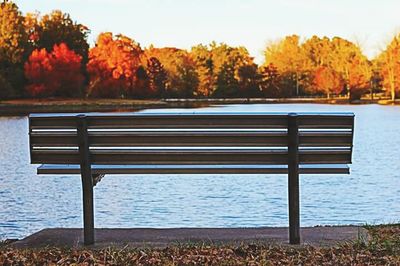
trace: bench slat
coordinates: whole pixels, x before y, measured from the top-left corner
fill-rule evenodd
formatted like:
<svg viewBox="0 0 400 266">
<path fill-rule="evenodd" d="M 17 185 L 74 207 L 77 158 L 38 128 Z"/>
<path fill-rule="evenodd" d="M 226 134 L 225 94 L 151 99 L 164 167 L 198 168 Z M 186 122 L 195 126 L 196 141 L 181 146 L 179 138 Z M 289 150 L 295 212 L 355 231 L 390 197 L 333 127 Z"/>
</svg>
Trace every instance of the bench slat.
<svg viewBox="0 0 400 266">
<path fill-rule="evenodd" d="M 101 128 L 105 129 L 122 128 L 141 128 L 145 129 L 160 128 L 238 128 L 287 128 L 287 113 L 197 113 L 134 113 L 112 114 L 87 114 L 89 128 Z M 352 129 L 354 117 L 353 113 L 299 113 L 299 128 L 337 128 Z M 76 128 L 76 114 L 65 114 L 60 116 L 59 114 L 44 114 L 40 115 L 30 115 L 30 125 L 31 129 L 66 128 Z"/>
<path fill-rule="evenodd" d="M 179 162 L 183 164 L 246 164 L 250 163 L 257 164 L 286 164 L 288 159 L 287 149 L 231 149 L 201 148 L 195 149 L 191 148 L 185 149 L 118 149 L 113 148 L 111 149 L 91 149 L 91 161 L 95 164 L 138 164 L 142 163 L 157 164 L 175 164 Z M 351 148 L 319 149 L 311 148 L 299 150 L 300 163 L 351 163 Z M 50 163 L 73 164 L 79 162 L 79 155 L 77 150 L 67 149 L 32 149 L 31 156 L 32 163 Z"/>
<path fill-rule="evenodd" d="M 287 174 L 288 170 L 287 165 L 92 165 L 92 173 L 95 174 Z M 300 165 L 300 174 L 349 174 L 349 166 L 345 164 L 336 164 L 320 165 Z M 80 170 L 79 165 L 50 165 L 46 164 L 41 166 L 37 169 L 38 174 L 80 174 Z"/>
<path fill-rule="evenodd" d="M 161 147 L 176 146 L 287 146 L 287 136 L 286 132 L 223 132 L 195 132 L 191 131 L 169 132 L 157 132 L 153 131 L 147 132 L 140 131 L 132 132 L 117 131 L 109 132 L 98 132 L 89 132 L 89 142 L 91 147 L 102 147 L 100 146 L 110 147 L 114 146 L 119 147 L 125 146 L 130 147 L 141 146 L 152 147 L 163 146 Z M 32 143 L 38 146 L 77 146 L 77 141 L 76 134 L 72 132 L 59 133 L 55 132 L 34 132 L 31 137 Z"/>
<path fill-rule="evenodd" d="M 183 146 L 194 146 L 198 147 L 205 146 L 215 146 L 220 147 L 227 146 L 231 147 L 235 146 L 240 147 L 250 146 L 255 147 L 272 147 L 287 146 L 287 135 L 286 131 L 127 131 L 89 131 L 89 142 L 91 147 L 110 147 L 114 146 L 121 147 L 133 147 L 137 146 L 152 147 Z M 352 132 L 348 131 L 313 131 L 309 132 L 300 132 L 300 146 L 329 147 L 349 147 L 352 143 Z M 50 147 L 70 147 L 77 146 L 78 141 L 75 132 L 59 131 L 31 132 L 31 145 L 35 146 Z"/>
</svg>

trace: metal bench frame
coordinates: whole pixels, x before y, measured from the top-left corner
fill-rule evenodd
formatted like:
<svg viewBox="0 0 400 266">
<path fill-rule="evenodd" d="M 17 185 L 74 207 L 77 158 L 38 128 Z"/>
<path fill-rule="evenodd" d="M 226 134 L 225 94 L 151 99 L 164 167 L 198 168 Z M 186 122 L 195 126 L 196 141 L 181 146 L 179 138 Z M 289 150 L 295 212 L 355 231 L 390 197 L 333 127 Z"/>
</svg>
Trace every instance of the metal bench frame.
<svg viewBox="0 0 400 266">
<path fill-rule="evenodd" d="M 257 173 L 268 174 L 288 174 L 289 240 L 290 244 L 300 244 L 299 174 L 348 174 L 353 145 L 354 113 L 262 113 L 128 113 L 104 114 L 100 113 L 76 114 L 30 114 L 29 119 L 29 128 L 31 163 L 44 164 L 38 168 L 38 174 L 80 174 L 82 179 L 83 199 L 84 245 L 90 245 L 95 243 L 94 228 L 93 187 L 105 174 L 148 174 L 184 173 L 197 174 L 218 173 L 253 174 Z M 114 163 L 105 164 L 90 147 L 96 140 L 114 149 L 119 142 L 129 146 L 142 144 L 132 136 L 125 141 L 112 138 L 119 138 L 99 131 L 95 134 L 90 132 L 91 127 L 101 128 L 100 124 L 113 128 L 132 129 L 174 129 L 173 133 L 159 133 L 162 138 L 157 144 L 157 135 L 153 139 L 144 137 L 144 145 L 150 146 L 150 151 L 141 151 L 149 154 L 153 161 L 138 164 L 124 159 L 124 155 L 103 151 L 105 158 L 111 158 Z M 235 139 L 243 142 L 235 152 L 223 151 L 220 162 L 202 162 L 204 157 L 218 158 L 220 150 L 208 148 L 207 154 L 198 149 L 188 150 L 188 154 L 194 158 L 186 163 L 177 163 L 185 151 L 165 151 L 178 157 L 175 163 L 158 154 L 163 152 L 162 148 L 153 148 L 163 146 L 174 147 L 178 144 L 187 147 L 208 146 L 217 147 L 230 145 L 235 146 Z M 287 150 L 275 152 L 269 148 L 267 153 L 257 155 L 257 151 L 242 147 L 245 145 L 259 147 L 262 143 L 257 142 L 258 134 L 266 139 L 271 138 L 268 146 L 283 145 Z M 271 134 L 254 131 L 239 133 L 233 130 L 228 134 L 217 135 L 212 132 L 200 133 L 192 129 L 224 129 L 263 128 L 263 120 Z M 300 147 L 303 142 L 311 148 L 303 156 Z M 302 127 L 317 128 L 317 132 L 300 132 Z M 72 152 L 66 148 L 53 148 L 57 146 L 78 146 Z M 182 142 L 167 139 L 171 136 L 180 139 L 177 132 L 182 135 Z M 260 163 L 257 158 L 265 158 L 271 161 L 266 164 Z M 284 129 L 278 134 L 270 130 Z M 241 159 L 240 156 L 250 156 L 249 160 Z M 189 133 L 182 133 L 181 129 L 187 129 Z M 232 157 L 234 152 L 238 157 Z M 255 162 L 250 161 L 254 156 Z M 135 143 L 130 145 L 129 140 Z M 73 131 L 67 132 L 65 128 Z"/>
</svg>

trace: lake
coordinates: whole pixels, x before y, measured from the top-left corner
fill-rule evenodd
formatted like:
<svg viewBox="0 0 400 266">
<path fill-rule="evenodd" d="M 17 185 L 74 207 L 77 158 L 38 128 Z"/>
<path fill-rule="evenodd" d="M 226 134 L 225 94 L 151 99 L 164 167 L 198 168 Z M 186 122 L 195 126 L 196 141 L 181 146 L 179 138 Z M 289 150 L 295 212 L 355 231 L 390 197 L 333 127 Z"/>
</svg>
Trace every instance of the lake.
<svg viewBox="0 0 400 266">
<path fill-rule="evenodd" d="M 287 226 L 287 175 L 278 175 L 116 175 L 105 177 L 95 188 L 95 226 L 100 228 L 109 227 L 152 227 L 156 228 L 175 227 L 242 227 Z M 254 104 L 207 107 L 197 110 L 246 112 L 257 111 L 277 111 L 281 112 L 296 111 L 353 111 L 356 116 L 354 151 L 350 175 L 301 175 L 301 226 L 356 224 L 354 225 L 400 222 L 400 106 L 358 105 L 282 104 Z M 36 176 L 36 166 L 29 164 L 28 130 L 27 117 L 0 117 L 0 239 L 11 238 L 21 238 L 42 229 L 52 227 L 82 227 L 81 181 L 79 176 Z M 177 109 L 162 110 L 168 113 Z M 150 113 L 156 110 L 145 110 Z"/>
</svg>

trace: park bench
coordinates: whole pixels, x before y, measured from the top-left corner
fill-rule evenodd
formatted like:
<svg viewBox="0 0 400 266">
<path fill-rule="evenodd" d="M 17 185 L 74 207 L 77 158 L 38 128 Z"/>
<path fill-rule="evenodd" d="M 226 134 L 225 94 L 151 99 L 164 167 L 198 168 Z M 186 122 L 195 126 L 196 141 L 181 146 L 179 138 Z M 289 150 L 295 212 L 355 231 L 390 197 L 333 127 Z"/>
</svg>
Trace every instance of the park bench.
<svg viewBox="0 0 400 266">
<path fill-rule="evenodd" d="M 190 112 L 178 113 L 138 113 L 33 114 L 29 116 L 30 155 L 32 164 L 43 164 L 37 168 L 38 174 L 65 175 L 80 174 L 82 179 L 83 201 L 84 245 L 94 244 L 93 188 L 103 175 L 114 174 L 288 174 L 289 240 L 291 244 L 300 244 L 299 174 L 348 174 L 352 156 L 354 117 L 354 113 L 271 113 L 265 112 L 217 113 Z"/>
</svg>

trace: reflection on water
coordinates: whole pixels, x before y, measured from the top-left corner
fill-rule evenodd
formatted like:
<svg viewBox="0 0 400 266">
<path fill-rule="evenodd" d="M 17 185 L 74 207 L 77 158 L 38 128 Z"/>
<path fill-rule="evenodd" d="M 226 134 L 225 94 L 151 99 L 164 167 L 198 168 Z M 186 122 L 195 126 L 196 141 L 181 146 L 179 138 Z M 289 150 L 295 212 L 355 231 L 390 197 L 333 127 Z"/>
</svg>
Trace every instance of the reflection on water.
<svg viewBox="0 0 400 266">
<path fill-rule="evenodd" d="M 128 176 L 106 176 L 95 188 L 96 227 L 240 227 L 263 226 L 287 226 L 287 177 L 283 175 L 137 175 Z M 355 144 L 351 175 L 307 175 L 301 177 L 301 213 L 302 225 L 307 226 L 326 224 L 356 224 L 392 222 L 400 222 L 400 144 L 399 140 L 400 124 L 400 107 L 371 105 L 357 106 L 342 106 L 307 104 L 258 104 L 254 105 L 237 105 L 203 108 L 202 111 L 241 111 L 245 112 L 258 111 L 352 111 L 356 113 Z M 8 117 L 0 120 L 0 238 L 20 238 L 44 228 L 53 227 L 82 227 L 80 176 L 36 176 L 36 166 L 29 164 L 27 124 L 27 117 Z M 177 110 L 162 110 L 166 112 Z"/>
</svg>

